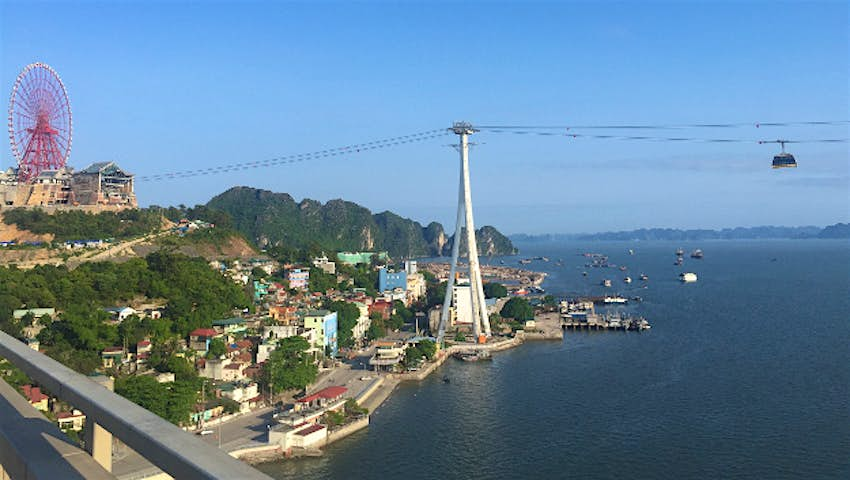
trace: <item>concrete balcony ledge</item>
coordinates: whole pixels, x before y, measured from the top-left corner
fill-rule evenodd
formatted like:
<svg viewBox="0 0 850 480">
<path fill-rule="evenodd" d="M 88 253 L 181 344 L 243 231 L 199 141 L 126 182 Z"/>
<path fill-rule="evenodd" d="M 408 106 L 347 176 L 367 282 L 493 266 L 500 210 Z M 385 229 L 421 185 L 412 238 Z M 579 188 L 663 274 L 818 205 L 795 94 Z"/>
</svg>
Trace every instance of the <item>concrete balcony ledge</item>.
<svg viewBox="0 0 850 480">
<path fill-rule="evenodd" d="M 70 442 L 58 428 L 33 407 L 11 386 L 0 379 L 0 479 L 24 480 L 35 479 L 51 480 L 56 479 L 114 479 L 115 477 L 105 470 L 85 451 Z"/>
<path fill-rule="evenodd" d="M 0 356 L 5 357 L 37 383 L 56 396 L 66 401 L 87 415 L 87 419 L 119 439 L 152 463 L 173 477 L 180 479 L 215 479 L 220 478 L 265 479 L 269 477 L 223 452 L 205 443 L 195 436 L 183 430 L 50 358 L 33 350 L 4 332 L 0 332 Z M 65 478 L 58 476 L 51 478 Z"/>
</svg>

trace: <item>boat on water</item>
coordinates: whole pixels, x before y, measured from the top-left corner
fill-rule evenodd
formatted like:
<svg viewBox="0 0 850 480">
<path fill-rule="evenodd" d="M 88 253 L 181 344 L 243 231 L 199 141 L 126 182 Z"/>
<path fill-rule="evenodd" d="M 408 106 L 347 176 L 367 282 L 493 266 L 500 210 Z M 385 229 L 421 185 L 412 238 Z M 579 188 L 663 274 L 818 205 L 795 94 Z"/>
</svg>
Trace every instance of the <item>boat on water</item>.
<svg viewBox="0 0 850 480">
<path fill-rule="evenodd" d="M 619 269 L 622 271 L 627 271 L 628 267 L 624 266 L 620 266 Z"/>
<path fill-rule="evenodd" d="M 679 275 L 681 283 L 692 283 L 697 282 L 697 276 L 695 273 L 691 272 L 684 272 Z"/>
<path fill-rule="evenodd" d="M 698 259 L 702 259 L 703 257 L 703 253 L 701 249 L 696 249 L 690 254 L 691 258 Z"/>
<path fill-rule="evenodd" d="M 643 281 L 648 281 L 649 277 L 645 274 L 641 274 L 639 277 L 640 280 Z"/>
<path fill-rule="evenodd" d="M 588 276 L 588 272 L 587 271 L 583 271 L 582 274 L 584 276 Z"/>
<path fill-rule="evenodd" d="M 683 256 L 685 252 L 684 251 L 682 248 L 678 248 L 675 253 L 676 256 Z"/>
<path fill-rule="evenodd" d="M 519 263 L 523 265 L 526 265 L 531 263 L 531 260 L 529 259 L 523 259 L 519 260 Z"/>
<path fill-rule="evenodd" d="M 673 264 L 678 265 L 682 265 L 683 263 L 683 258 L 681 257 L 677 257 L 677 259 L 675 263 Z"/>
<path fill-rule="evenodd" d="M 624 283 L 628 284 L 632 283 L 632 281 L 631 277 L 627 276 L 623 279 Z"/>
<path fill-rule="evenodd" d="M 443 376 L 442 381 L 447 384 L 450 383 L 450 378 L 447 376 Z"/>
<path fill-rule="evenodd" d="M 612 285 L 612 284 L 611 280 L 607 279 L 603 279 L 601 283 L 602 286 L 605 287 L 611 287 Z"/>
<path fill-rule="evenodd" d="M 628 303 L 628 299 L 624 297 L 618 295 L 616 296 L 607 296 L 603 298 L 603 303 L 606 304 L 624 304 Z"/>
<path fill-rule="evenodd" d="M 453 357 L 459 360 L 469 362 L 474 362 L 486 360 L 491 360 L 491 354 L 487 351 L 469 351 L 463 352 L 457 352 L 453 354 Z"/>
<path fill-rule="evenodd" d="M 633 249 L 629 249 L 628 251 L 629 255 L 634 255 L 634 251 Z"/>
</svg>

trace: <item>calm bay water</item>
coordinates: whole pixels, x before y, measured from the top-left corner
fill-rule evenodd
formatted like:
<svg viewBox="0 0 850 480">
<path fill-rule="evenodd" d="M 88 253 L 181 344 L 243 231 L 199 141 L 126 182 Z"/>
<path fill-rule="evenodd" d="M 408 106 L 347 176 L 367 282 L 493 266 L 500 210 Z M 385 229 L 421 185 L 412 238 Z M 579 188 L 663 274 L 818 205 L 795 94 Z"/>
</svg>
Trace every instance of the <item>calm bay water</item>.
<svg viewBox="0 0 850 480">
<path fill-rule="evenodd" d="M 423 383 L 402 385 L 374 415 L 370 428 L 329 447 L 323 457 L 263 465 L 259 468 L 277 478 L 442 478 L 453 479 L 486 478 L 850 478 L 850 245 L 846 241 L 790 241 L 671 243 L 664 242 L 544 243 L 519 245 L 523 258 L 545 254 L 551 262 L 534 261 L 530 267 L 551 273 L 543 287 L 551 294 L 602 294 L 601 278 L 611 278 L 616 291 L 645 300 L 626 309 L 647 317 L 653 328 L 647 332 L 566 332 L 563 342 L 536 342 L 496 355 L 493 362 L 473 364 L 450 361 Z M 617 265 L 627 265 L 634 283 L 627 287 L 619 270 L 584 268 L 583 251 L 606 253 Z M 703 248 L 704 260 L 685 259 L 684 267 L 673 266 L 675 248 Z M 676 280 L 680 271 L 697 272 L 699 283 L 684 286 Z M 637 278 L 641 272 L 651 277 L 645 289 Z M 505 257 L 506 265 L 516 265 L 518 257 Z M 441 382 L 443 374 L 451 378 L 451 384 Z"/>
</svg>

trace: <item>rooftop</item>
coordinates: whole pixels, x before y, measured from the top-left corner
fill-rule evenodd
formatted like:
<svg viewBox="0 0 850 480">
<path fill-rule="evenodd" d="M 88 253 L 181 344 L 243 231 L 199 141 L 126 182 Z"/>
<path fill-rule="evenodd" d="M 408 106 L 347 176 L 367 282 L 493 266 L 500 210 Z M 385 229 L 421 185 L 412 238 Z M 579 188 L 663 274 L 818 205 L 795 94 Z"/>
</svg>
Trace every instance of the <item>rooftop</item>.
<svg viewBox="0 0 850 480">
<path fill-rule="evenodd" d="M 346 393 L 349 390 L 345 387 L 341 386 L 330 386 L 313 394 L 303 398 L 296 401 L 302 403 L 309 403 L 313 401 L 317 400 L 321 398 L 328 399 L 334 399 L 339 397 Z"/>
<path fill-rule="evenodd" d="M 199 337 L 213 337 L 218 335 L 218 332 L 211 328 L 199 328 L 190 332 L 190 336 Z"/>
<path fill-rule="evenodd" d="M 297 432 L 296 431 L 296 435 L 301 436 L 306 436 L 313 433 L 321 430 L 327 428 L 323 425 L 316 424 L 304 429 Z"/>
</svg>

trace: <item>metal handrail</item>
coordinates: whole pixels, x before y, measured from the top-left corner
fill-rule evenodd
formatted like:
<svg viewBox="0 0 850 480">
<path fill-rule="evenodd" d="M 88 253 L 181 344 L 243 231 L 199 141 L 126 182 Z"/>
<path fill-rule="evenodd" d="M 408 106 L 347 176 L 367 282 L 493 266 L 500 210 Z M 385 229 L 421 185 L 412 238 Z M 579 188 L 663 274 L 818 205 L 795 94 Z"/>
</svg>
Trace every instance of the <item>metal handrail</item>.
<svg viewBox="0 0 850 480">
<path fill-rule="evenodd" d="M 167 421 L 41 353 L 35 351 L 4 332 L 0 332 L 0 356 L 5 357 L 33 380 L 56 396 L 68 402 L 84 412 L 89 418 L 114 435 L 146 459 L 173 477 L 181 479 L 216 479 L 220 478 L 259 479 L 270 479 L 266 475 L 222 451 L 211 446 Z"/>
</svg>

